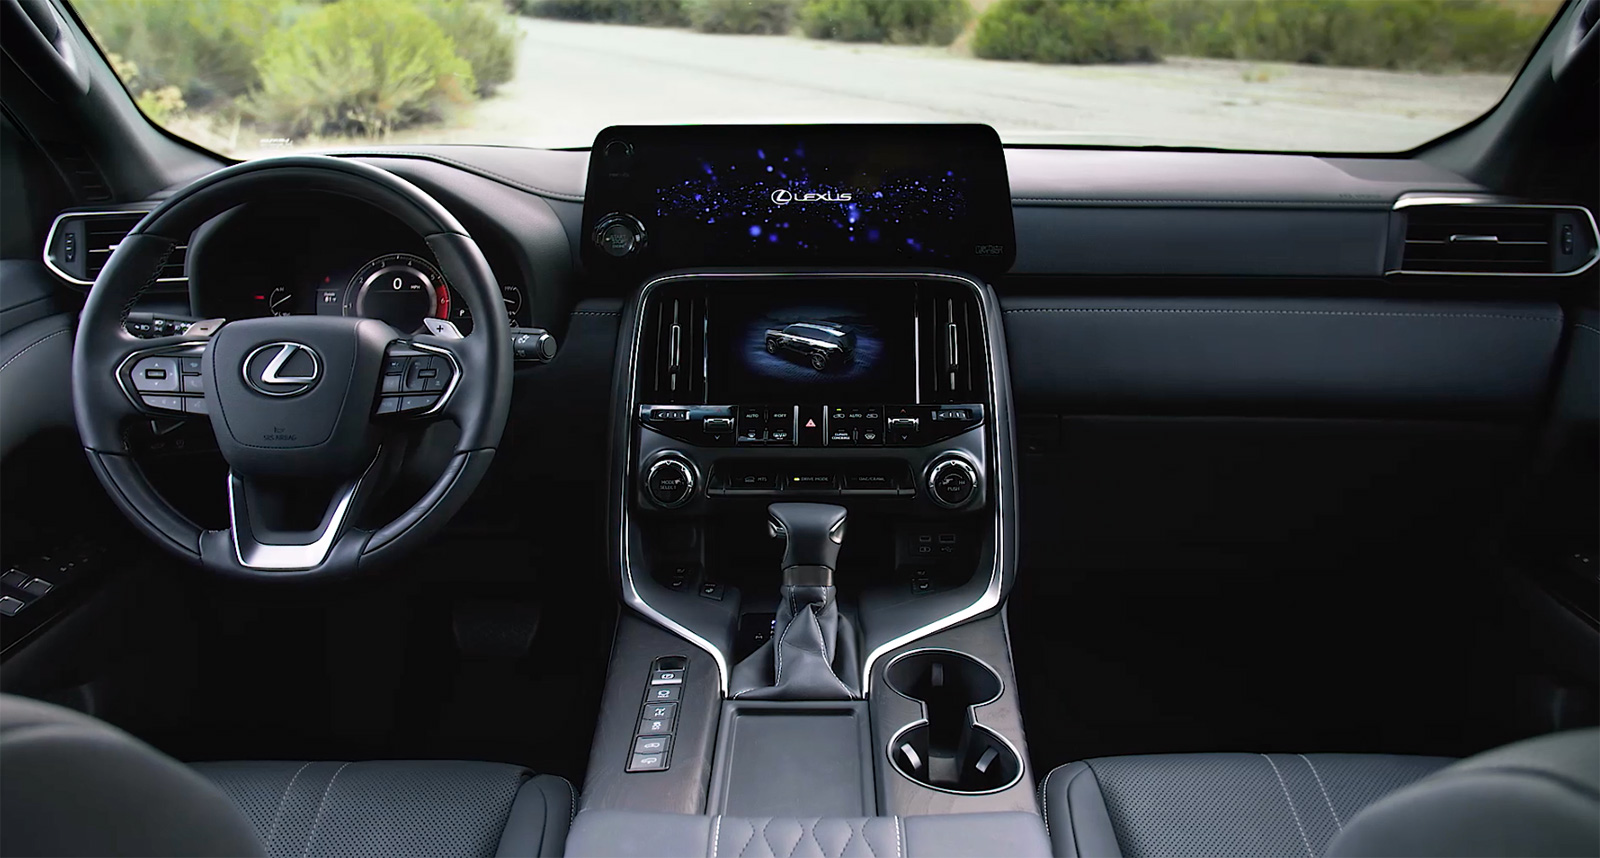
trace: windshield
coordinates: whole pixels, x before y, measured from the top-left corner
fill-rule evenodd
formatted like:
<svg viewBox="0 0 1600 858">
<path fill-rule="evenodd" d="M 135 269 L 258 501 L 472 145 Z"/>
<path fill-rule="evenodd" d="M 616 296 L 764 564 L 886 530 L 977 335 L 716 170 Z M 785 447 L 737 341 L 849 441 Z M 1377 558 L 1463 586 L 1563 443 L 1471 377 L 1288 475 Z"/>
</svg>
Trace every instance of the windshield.
<svg viewBox="0 0 1600 858">
<path fill-rule="evenodd" d="M 1477 118 L 1499 101 L 1561 0 L 358 0 L 80 0 L 74 6 L 145 114 L 177 135 L 233 157 L 383 144 L 482 143 L 558 148 L 587 147 L 600 129 L 615 124 L 790 122 L 977 122 L 992 125 L 1007 143 L 1389 153 L 1412 148 Z"/>
</svg>

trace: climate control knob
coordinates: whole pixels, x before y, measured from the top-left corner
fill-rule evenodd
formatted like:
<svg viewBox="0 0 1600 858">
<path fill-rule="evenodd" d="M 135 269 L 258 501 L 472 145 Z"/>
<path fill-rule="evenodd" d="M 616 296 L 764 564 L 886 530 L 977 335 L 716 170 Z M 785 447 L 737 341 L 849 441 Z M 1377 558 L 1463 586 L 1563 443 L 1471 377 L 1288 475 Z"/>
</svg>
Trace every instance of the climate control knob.
<svg viewBox="0 0 1600 858">
<path fill-rule="evenodd" d="M 935 462 L 927 471 L 927 481 L 930 494 L 935 503 L 948 508 L 963 507 L 973 499 L 977 491 L 977 475 L 975 469 L 964 459 L 953 456 L 947 456 Z"/>
<path fill-rule="evenodd" d="M 679 458 L 661 458 L 648 469 L 645 480 L 645 491 L 655 504 L 663 508 L 670 509 L 682 506 L 693 497 L 696 487 L 695 470 L 691 464 Z"/>
<path fill-rule="evenodd" d="M 647 244 L 647 234 L 641 222 L 630 214 L 615 212 L 601 217 L 595 224 L 591 232 L 592 242 L 608 255 L 617 258 L 627 257 L 641 250 Z"/>
</svg>

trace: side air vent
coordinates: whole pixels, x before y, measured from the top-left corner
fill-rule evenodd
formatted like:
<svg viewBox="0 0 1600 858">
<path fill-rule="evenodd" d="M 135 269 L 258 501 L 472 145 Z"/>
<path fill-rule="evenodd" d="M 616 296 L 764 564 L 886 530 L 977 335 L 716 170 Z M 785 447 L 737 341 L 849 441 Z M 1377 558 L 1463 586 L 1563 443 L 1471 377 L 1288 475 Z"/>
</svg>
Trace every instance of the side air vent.
<svg viewBox="0 0 1600 858">
<path fill-rule="evenodd" d="M 643 401 L 671 404 L 704 403 L 706 298 L 698 292 L 677 291 L 654 298 L 646 314 L 640 337 L 640 393 Z"/>
<path fill-rule="evenodd" d="M 1403 241 L 1398 264 L 1390 273 L 1508 276 L 1562 276 L 1578 273 L 1594 263 L 1596 246 L 1595 223 L 1587 210 L 1578 207 L 1494 204 L 1427 203 L 1403 206 L 1396 213 L 1403 221 Z"/>
<path fill-rule="evenodd" d="M 919 330 L 922 388 L 927 398 L 935 402 L 969 402 L 986 390 L 987 366 L 986 344 L 980 313 L 972 296 L 961 288 L 925 287 L 919 291 Z"/>
<path fill-rule="evenodd" d="M 116 247 L 145 215 L 145 211 L 109 211 L 105 212 L 66 213 L 56 218 L 46 239 L 44 262 L 57 275 L 77 285 L 90 286 L 105 266 Z M 182 284 L 186 282 L 185 269 L 188 245 L 179 245 L 171 253 L 158 276 L 157 284 Z"/>
</svg>

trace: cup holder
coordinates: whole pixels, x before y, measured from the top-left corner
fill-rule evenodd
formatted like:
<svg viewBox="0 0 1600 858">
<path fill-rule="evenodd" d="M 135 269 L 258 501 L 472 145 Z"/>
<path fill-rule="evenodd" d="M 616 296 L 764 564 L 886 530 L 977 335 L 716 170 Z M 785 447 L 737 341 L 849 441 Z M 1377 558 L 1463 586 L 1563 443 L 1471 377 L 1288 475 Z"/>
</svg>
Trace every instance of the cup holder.
<svg viewBox="0 0 1600 858">
<path fill-rule="evenodd" d="M 885 682 L 893 691 L 922 703 L 924 718 L 899 730 L 891 740 L 888 749 L 891 762 L 904 777 L 930 788 L 960 794 L 984 794 L 1005 790 L 1021 780 L 1022 764 L 1018 754 L 1001 735 L 974 721 L 972 708 L 997 700 L 1002 692 L 1002 680 L 991 668 L 964 654 L 948 650 L 921 650 L 896 658 L 886 669 Z"/>
</svg>

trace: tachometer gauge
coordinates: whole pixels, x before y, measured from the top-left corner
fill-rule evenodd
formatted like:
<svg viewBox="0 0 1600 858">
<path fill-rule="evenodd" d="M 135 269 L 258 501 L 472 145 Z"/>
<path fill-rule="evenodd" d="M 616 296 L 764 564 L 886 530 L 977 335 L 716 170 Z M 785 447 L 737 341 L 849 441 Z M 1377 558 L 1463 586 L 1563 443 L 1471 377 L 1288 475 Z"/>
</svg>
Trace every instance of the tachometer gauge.
<svg viewBox="0 0 1600 858">
<path fill-rule="evenodd" d="M 431 262 L 412 254 L 395 253 L 378 257 L 365 264 L 352 278 L 346 290 L 342 312 L 346 316 L 357 316 L 381 320 L 406 333 L 421 327 L 423 318 L 450 319 L 450 292 L 444 276 Z"/>
<path fill-rule="evenodd" d="M 277 286 L 268 293 L 268 310 L 274 316 L 284 316 L 293 314 L 294 310 L 292 303 L 294 296 L 289 287 Z"/>
</svg>

